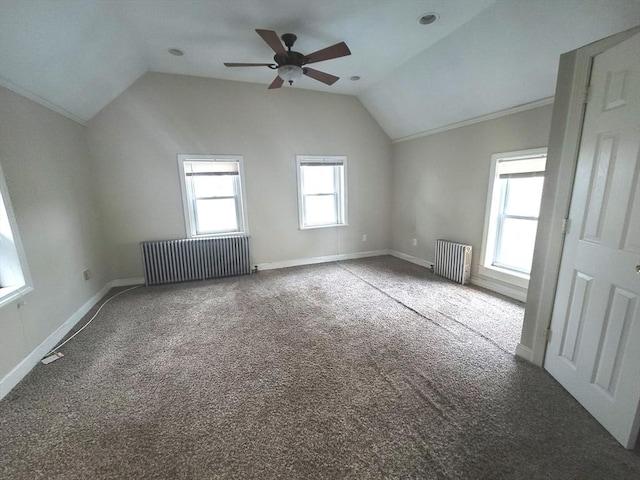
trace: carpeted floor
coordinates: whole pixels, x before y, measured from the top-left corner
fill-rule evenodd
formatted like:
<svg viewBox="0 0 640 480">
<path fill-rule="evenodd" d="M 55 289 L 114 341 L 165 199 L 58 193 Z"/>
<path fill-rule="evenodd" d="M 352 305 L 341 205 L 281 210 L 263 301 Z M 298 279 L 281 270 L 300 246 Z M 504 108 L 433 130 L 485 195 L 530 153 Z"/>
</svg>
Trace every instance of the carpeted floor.
<svg viewBox="0 0 640 480">
<path fill-rule="evenodd" d="M 0 477 L 9 479 L 224 478 L 306 478 L 619 479 L 640 478 L 640 455 L 624 450 L 579 404 L 542 370 L 514 358 L 511 353 L 519 338 L 508 330 L 522 321 L 522 306 L 485 292 L 447 282 L 416 266 L 389 256 L 361 260 L 262 272 L 256 275 L 133 290 L 111 301 L 90 326 L 64 348 L 65 358 L 48 366 L 40 365 L 0 403 Z"/>
</svg>

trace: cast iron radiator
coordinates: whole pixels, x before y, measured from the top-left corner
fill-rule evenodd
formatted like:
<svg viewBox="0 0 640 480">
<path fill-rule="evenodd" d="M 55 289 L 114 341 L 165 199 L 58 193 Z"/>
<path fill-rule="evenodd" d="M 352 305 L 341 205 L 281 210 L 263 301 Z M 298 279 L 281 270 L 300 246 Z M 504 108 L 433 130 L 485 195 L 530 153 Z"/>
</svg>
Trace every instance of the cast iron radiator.
<svg viewBox="0 0 640 480">
<path fill-rule="evenodd" d="M 470 274 L 472 250 L 472 246 L 462 244 L 440 239 L 436 240 L 434 270 L 435 274 L 442 276 L 462 284 L 468 283 L 470 278 Z"/>
<path fill-rule="evenodd" d="M 237 275 L 250 274 L 249 236 L 222 237 L 141 242 L 142 255 L 144 264 L 145 279 L 146 285 L 154 285 Z"/>
</svg>

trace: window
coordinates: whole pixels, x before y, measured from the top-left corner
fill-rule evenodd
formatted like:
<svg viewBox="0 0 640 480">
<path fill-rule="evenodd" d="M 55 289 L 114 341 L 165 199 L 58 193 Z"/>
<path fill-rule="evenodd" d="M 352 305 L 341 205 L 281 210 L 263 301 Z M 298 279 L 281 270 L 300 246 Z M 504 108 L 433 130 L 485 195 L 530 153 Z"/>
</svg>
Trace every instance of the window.
<svg viewBox="0 0 640 480">
<path fill-rule="evenodd" d="M 346 157 L 335 157 L 297 156 L 299 216 L 300 229 L 306 229 L 346 225 L 346 210 L 345 179 Z"/>
<path fill-rule="evenodd" d="M 178 155 L 187 235 L 191 237 L 246 233 L 247 226 L 242 181 L 243 176 L 242 157 L 234 156 Z"/>
<path fill-rule="evenodd" d="M 31 283 L 24 253 L 20 239 L 8 192 L 2 171 L 0 166 L 0 306 L 5 304 L 27 293 L 33 289 Z"/>
<path fill-rule="evenodd" d="M 546 149 L 531 150 L 493 155 L 488 200 L 488 208 L 485 224 L 484 243 L 480 268 L 481 273 L 500 278 L 498 274 L 514 275 L 528 280 L 531 269 L 543 186 L 546 160 Z"/>
</svg>

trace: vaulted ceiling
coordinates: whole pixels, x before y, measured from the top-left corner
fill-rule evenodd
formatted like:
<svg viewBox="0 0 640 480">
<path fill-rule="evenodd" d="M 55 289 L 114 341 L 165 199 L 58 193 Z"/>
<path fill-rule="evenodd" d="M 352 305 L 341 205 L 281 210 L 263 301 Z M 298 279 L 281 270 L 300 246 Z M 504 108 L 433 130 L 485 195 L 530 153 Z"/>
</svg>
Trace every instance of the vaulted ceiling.
<svg viewBox="0 0 640 480">
<path fill-rule="evenodd" d="M 640 0 L 201 0 L 1 0 L 0 5 L 0 84 L 48 105 L 80 121 L 87 121 L 148 70 L 264 84 L 265 93 L 276 72 L 267 68 L 225 68 L 223 61 L 271 63 L 273 52 L 255 32 L 256 27 L 299 36 L 294 49 L 306 54 L 345 40 L 353 55 L 315 64 L 314 68 L 342 77 L 331 87 L 304 76 L 291 87 L 357 95 L 393 140 L 553 96 L 559 54 L 640 24 Z M 420 25 L 419 16 L 435 11 L 441 18 L 431 25 Z M 179 48 L 186 53 L 179 58 L 168 53 L 169 48 Z"/>
</svg>

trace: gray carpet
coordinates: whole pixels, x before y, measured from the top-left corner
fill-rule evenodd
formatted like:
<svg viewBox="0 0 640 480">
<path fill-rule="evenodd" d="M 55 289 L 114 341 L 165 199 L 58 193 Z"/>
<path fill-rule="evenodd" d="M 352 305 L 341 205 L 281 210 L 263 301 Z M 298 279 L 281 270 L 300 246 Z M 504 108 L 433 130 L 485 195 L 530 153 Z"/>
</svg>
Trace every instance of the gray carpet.
<svg viewBox="0 0 640 480">
<path fill-rule="evenodd" d="M 493 335 L 487 326 L 521 322 L 522 306 L 478 290 L 461 288 L 399 259 L 377 258 L 264 272 L 251 276 L 132 290 L 108 303 L 93 324 L 64 348 L 65 358 L 47 366 L 40 365 L 0 403 L 0 477 L 13 479 L 138 478 L 306 478 L 623 479 L 640 477 L 640 456 L 621 448 L 581 406 L 542 370 L 515 359 L 510 353 L 514 344 L 504 329 Z"/>
<path fill-rule="evenodd" d="M 506 352 L 515 354 L 515 347 L 519 344 L 524 314 L 524 304 L 472 285 L 463 286 L 432 274 L 423 267 L 405 262 L 389 256 L 341 263 L 347 269 L 376 288 L 439 325 L 457 334 L 461 328 L 470 329 Z"/>
</svg>

